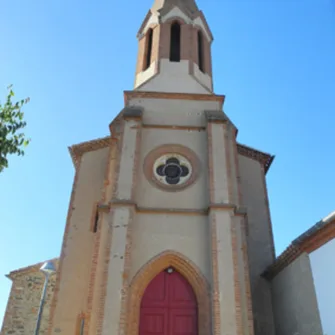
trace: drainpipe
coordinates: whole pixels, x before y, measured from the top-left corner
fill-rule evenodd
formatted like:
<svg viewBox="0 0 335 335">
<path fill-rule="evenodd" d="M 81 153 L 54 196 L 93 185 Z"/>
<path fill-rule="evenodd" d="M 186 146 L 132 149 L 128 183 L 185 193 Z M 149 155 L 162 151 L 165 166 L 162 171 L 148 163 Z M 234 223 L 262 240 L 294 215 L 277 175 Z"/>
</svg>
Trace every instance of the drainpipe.
<svg viewBox="0 0 335 335">
<path fill-rule="evenodd" d="M 80 327 L 80 335 L 83 335 L 84 333 L 85 318 L 83 317 L 82 316 Z"/>
</svg>

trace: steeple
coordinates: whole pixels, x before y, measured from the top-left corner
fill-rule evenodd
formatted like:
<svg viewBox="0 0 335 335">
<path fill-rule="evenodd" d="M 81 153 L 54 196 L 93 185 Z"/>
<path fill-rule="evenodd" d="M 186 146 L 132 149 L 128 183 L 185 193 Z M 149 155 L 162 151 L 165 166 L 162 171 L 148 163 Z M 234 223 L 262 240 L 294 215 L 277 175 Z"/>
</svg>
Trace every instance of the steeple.
<svg viewBox="0 0 335 335">
<path fill-rule="evenodd" d="M 194 0 L 155 0 L 153 5 L 151 9 L 152 12 L 167 12 L 175 7 L 177 7 L 181 9 L 189 14 L 193 15 L 195 13 L 199 11 L 198 7 Z"/>
<path fill-rule="evenodd" d="M 213 40 L 212 34 L 204 16 L 196 4 L 195 0 L 155 0 L 153 5 L 144 20 L 138 32 L 139 47 L 135 80 L 135 89 L 139 90 L 165 92 L 206 94 L 213 93 L 212 66 L 211 57 L 211 44 Z"/>
</svg>

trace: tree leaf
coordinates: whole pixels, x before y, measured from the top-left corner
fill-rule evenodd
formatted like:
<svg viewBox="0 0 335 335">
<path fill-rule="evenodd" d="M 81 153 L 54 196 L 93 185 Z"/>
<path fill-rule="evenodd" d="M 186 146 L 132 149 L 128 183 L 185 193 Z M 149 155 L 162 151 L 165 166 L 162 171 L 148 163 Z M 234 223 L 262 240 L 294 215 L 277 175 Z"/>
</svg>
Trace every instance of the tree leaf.
<svg viewBox="0 0 335 335">
<path fill-rule="evenodd" d="M 26 123 L 24 120 L 24 114 L 21 110 L 22 106 L 30 101 L 30 98 L 22 99 L 16 102 L 13 102 L 12 99 L 15 95 L 11 84 L 8 88 L 8 94 L 5 103 L 3 104 L 0 103 L 0 173 L 6 168 L 8 167 L 8 161 L 7 156 L 15 154 L 19 156 L 25 155 L 23 148 L 26 148 L 30 141 L 30 139 L 27 139 L 22 131 L 26 127 Z"/>
</svg>

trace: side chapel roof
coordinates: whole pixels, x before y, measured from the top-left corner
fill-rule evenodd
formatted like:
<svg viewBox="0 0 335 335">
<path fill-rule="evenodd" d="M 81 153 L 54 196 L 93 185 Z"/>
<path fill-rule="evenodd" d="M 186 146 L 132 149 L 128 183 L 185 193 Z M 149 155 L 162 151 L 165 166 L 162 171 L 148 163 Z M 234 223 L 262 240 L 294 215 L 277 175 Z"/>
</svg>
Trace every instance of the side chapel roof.
<svg viewBox="0 0 335 335">
<path fill-rule="evenodd" d="M 335 238 L 335 211 L 334 211 L 318 222 L 298 237 L 292 241 L 290 245 L 286 248 L 282 254 L 278 256 L 274 263 L 265 270 L 263 276 L 270 280 L 274 278 L 281 271 L 290 264 L 302 254 L 305 252 L 307 253 L 311 253 L 331 240 Z"/>
</svg>

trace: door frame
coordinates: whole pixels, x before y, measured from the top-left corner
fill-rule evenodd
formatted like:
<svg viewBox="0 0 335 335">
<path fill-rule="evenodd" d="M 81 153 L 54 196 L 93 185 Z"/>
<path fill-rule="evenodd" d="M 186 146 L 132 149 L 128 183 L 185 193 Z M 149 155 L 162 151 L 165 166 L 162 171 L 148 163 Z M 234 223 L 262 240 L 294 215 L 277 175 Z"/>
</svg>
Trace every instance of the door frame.
<svg viewBox="0 0 335 335">
<path fill-rule="evenodd" d="M 145 264 L 132 279 L 129 290 L 127 314 L 124 316 L 126 321 L 125 326 L 127 331 L 123 334 L 132 335 L 139 335 L 140 308 L 141 302 L 145 290 L 153 278 L 157 276 L 162 271 L 171 266 L 183 276 L 189 283 L 193 289 L 196 297 L 198 312 L 198 335 L 207 335 L 211 333 L 211 316 L 210 292 L 207 280 L 196 265 L 180 253 L 173 251 L 165 251 L 152 259 Z"/>
</svg>

